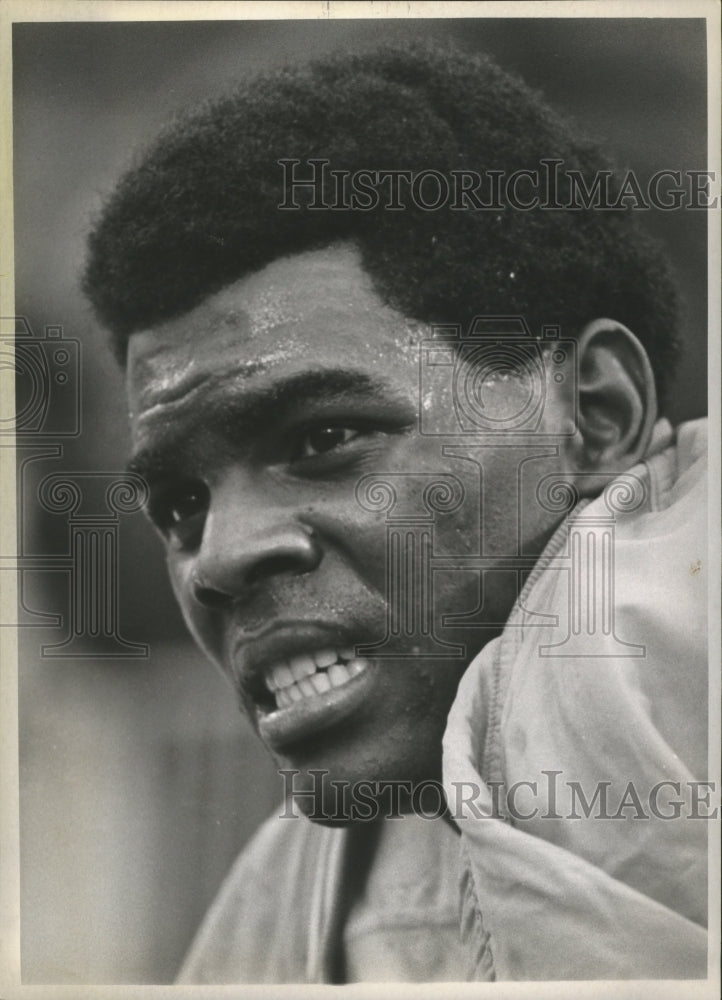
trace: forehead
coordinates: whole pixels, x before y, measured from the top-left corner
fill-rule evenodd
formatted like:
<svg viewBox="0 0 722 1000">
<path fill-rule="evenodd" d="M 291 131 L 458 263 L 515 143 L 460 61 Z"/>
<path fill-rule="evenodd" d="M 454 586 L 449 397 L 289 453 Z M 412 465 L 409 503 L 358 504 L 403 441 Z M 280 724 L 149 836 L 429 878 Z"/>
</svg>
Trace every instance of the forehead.
<svg viewBox="0 0 722 1000">
<path fill-rule="evenodd" d="M 241 392 L 245 385 L 258 385 L 302 371 L 330 368 L 355 369 L 401 385 L 416 380 L 417 343 L 429 329 L 406 318 L 380 301 L 361 265 L 359 252 L 353 245 L 345 243 L 280 259 L 218 292 L 188 314 L 130 337 L 127 380 L 131 421 L 136 422 L 155 409 L 210 392 L 221 383 Z"/>
</svg>

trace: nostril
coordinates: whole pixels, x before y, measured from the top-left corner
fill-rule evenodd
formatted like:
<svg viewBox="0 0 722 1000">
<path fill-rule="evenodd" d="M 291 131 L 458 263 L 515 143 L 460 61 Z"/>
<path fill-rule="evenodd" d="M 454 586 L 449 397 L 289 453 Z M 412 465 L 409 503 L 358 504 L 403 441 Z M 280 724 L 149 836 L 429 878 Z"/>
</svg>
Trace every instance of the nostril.
<svg viewBox="0 0 722 1000">
<path fill-rule="evenodd" d="M 262 532 L 240 537 L 221 531 L 215 538 L 211 535 L 205 535 L 202 549 L 192 568 L 190 580 L 194 599 L 200 605 L 209 609 L 220 609 L 249 596 L 250 590 L 276 577 L 301 575 L 313 571 L 321 562 L 323 555 L 322 549 L 312 529 L 302 524 L 273 525 Z"/>
<path fill-rule="evenodd" d="M 301 560 L 296 556 L 288 554 L 281 554 L 273 556 L 268 556 L 264 559 L 259 561 L 247 571 L 246 581 L 249 587 L 268 578 L 285 575 L 300 575 L 309 571 L 314 567 Z"/>
</svg>

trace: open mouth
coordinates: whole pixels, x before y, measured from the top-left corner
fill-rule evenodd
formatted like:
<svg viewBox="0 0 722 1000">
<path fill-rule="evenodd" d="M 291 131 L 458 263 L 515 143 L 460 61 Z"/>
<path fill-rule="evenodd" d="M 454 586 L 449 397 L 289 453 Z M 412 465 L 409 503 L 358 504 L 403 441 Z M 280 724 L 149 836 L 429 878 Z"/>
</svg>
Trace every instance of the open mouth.
<svg viewBox="0 0 722 1000">
<path fill-rule="evenodd" d="M 269 692 L 275 697 L 276 708 L 285 708 L 305 699 L 314 698 L 341 687 L 366 669 L 368 660 L 357 658 L 352 648 L 334 649 L 330 648 L 295 656 L 270 668 L 266 673 L 264 680 Z"/>
<path fill-rule="evenodd" d="M 262 739 L 273 749 L 280 749 L 310 738 L 347 720 L 361 710 L 373 691 L 375 671 L 371 661 L 356 656 L 352 647 L 327 647 L 293 655 L 265 667 L 263 671 L 264 699 L 256 698 L 258 731 Z"/>
</svg>

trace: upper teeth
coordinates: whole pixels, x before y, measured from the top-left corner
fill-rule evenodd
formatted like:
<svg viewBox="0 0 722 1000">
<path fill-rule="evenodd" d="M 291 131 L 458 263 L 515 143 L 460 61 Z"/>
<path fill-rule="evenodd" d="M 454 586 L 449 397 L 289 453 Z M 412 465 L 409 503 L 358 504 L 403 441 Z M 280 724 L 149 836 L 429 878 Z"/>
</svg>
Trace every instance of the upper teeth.
<svg viewBox="0 0 722 1000">
<path fill-rule="evenodd" d="M 356 657 L 352 648 L 332 649 L 328 648 L 313 653 L 299 655 L 274 666 L 265 676 L 265 683 L 269 690 L 275 694 L 277 707 L 285 707 L 305 697 L 312 697 L 344 684 L 365 668 L 367 661 Z"/>
</svg>

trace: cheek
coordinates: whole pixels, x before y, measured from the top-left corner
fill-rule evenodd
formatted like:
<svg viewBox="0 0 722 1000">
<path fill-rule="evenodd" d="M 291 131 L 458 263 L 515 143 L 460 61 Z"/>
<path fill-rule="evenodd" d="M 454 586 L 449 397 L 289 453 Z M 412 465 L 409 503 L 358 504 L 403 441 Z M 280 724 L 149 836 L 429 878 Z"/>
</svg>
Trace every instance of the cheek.
<svg viewBox="0 0 722 1000">
<path fill-rule="evenodd" d="M 392 689 L 395 689 L 397 697 L 403 701 L 404 713 L 414 729 L 418 727 L 433 726 L 441 719 L 445 720 L 460 679 L 466 667 L 464 662 L 451 658 L 447 660 L 441 659 L 393 661 L 387 661 L 386 676 L 388 694 L 393 702 Z"/>
<path fill-rule="evenodd" d="M 388 531 L 385 515 L 366 512 L 353 497 L 353 489 L 347 491 L 343 499 L 333 500 L 316 504 L 303 512 L 303 520 L 317 531 L 326 549 L 326 560 L 318 572 L 322 574 L 338 564 L 332 556 L 337 552 L 346 573 L 351 572 L 356 579 L 369 589 L 377 592 L 385 588 L 386 582 L 387 539 Z"/>
<path fill-rule="evenodd" d="M 441 661 L 411 662 L 391 661 L 386 668 L 383 689 L 383 705 L 378 722 L 379 740 L 375 749 L 381 766 L 383 754 L 401 763 L 408 776 L 429 777 L 436 775 L 440 759 L 440 742 L 464 667 L 457 660 Z M 372 745 L 368 752 L 372 757 L 375 751 Z"/>
</svg>

